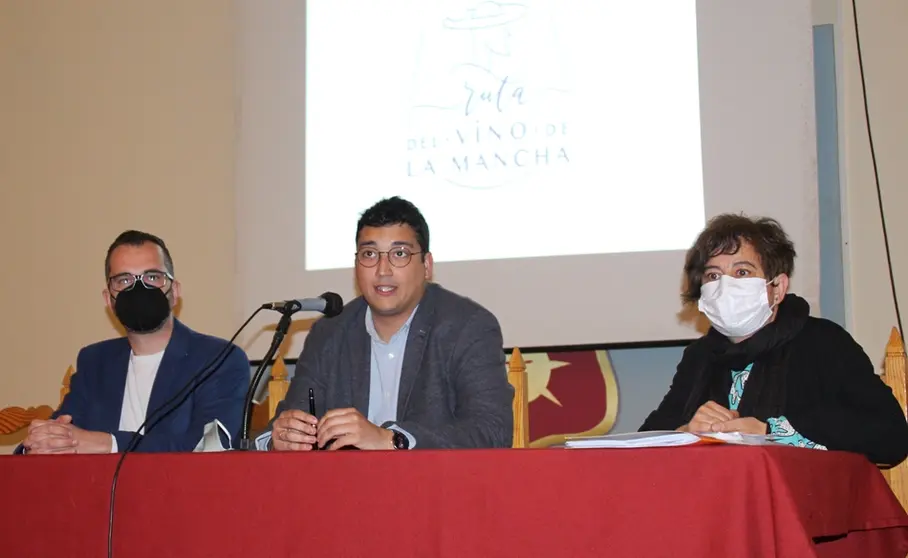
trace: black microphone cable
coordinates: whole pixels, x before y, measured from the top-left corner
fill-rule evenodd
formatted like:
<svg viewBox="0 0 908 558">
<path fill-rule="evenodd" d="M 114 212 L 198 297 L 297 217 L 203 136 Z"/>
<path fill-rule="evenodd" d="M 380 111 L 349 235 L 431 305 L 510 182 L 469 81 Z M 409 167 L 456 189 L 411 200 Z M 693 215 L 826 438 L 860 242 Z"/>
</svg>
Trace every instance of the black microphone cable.
<svg viewBox="0 0 908 558">
<path fill-rule="evenodd" d="M 126 456 L 137 448 L 146 435 L 158 424 L 172 412 L 181 406 L 194 391 L 217 371 L 235 347 L 233 341 L 263 308 L 257 308 L 232 336 L 221 351 L 195 374 L 179 392 L 151 412 L 147 414 L 146 419 L 133 435 L 119 459 L 115 468 L 111 487 L 108 526 L 108 535 L 107 554 L 108 558 L 113 558 L 113 539 L 115 508 L 115 501 L 119 475 Z M 145 435 L 140 434 L 146 426 Z M 160 416 L 155 416 L 163 412 Z"/>
<path fill-rule="evenodd" d="M 851 0 L 852 8 L 858 66 L 861 85 L 864 115 L 873 170 L 875 186 L 882 229 L 889 281 L 897 324 L 903 347 L 905 344 L 905 336 L 902 321 L 892 261 L 886 217 L 885 216 L 883 199 L 881 189 L 881 184 L 872 130 L 864 68 L 856 0 Z"/>
</svg>

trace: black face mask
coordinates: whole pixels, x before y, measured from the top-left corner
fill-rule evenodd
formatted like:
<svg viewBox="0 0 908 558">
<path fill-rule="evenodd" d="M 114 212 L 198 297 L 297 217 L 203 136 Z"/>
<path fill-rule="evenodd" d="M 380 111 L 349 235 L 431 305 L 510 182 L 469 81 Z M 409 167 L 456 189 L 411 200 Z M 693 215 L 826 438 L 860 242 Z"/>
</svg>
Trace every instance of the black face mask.
<svg viewBox="0 0 908 558">
<path fill-rule="evenodd" d="M 136 333 L 151 333 L 160 330 L 171 313 L 170 304 L 166 294 L 160 288 L 147 288 L 138 281 L 131 289 L 119 293 L 114 299 L 114 312 L 120 322 L 128 331 Z"/>
</svg>

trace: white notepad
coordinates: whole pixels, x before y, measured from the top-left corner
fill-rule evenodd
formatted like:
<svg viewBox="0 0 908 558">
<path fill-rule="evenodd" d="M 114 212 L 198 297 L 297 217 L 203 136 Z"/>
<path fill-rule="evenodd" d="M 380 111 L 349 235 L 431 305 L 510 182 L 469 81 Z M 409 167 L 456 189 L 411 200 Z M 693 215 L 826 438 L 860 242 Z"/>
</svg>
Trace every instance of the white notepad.
<svg viewBox="0 0 908 558">
<path fill-rule="evenodd" d="M 758 435 L 738 433 L 696 433 L 672 431 L 649 431 L 597 436 L 566 438 L 565 447 L 572 448 L 640 448 L 666 447 L 685 446 L 699 444 L 765 445 L 772 443 L 773 435 Z"/>
</svg>

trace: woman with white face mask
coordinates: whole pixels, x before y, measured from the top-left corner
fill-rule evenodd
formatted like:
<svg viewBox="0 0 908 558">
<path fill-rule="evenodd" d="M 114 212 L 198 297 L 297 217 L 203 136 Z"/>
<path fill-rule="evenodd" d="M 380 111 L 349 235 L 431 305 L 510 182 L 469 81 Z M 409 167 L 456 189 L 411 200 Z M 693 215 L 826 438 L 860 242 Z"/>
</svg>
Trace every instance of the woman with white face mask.
<svg viewBox="0 0 908 558">
<path fill-rule="evenodd" d="M 752 219 L 737 215 L 721 215 L 711 220 L 687 254 L 685 266 L 687 288 L 683 295 L 684 302 L 695 303 L 712 324 L 709 332 L 686 348 L 670 388 L 659 407 L 649 415 L 640 430 L 677 430 L 697 432 L 734 432 L 774 435 L 777 442 L 809 448 L 852 451 L 863 454 L 875 463 L 894 466 L 908 456 L 908 424 L 892 392 L 875 373 L 871 361 L 849 333 L 831 321 L 809 316 L 809 303 L 788 291 L 796 253 L 792 243 L 776 220 Z"/>
</svg>

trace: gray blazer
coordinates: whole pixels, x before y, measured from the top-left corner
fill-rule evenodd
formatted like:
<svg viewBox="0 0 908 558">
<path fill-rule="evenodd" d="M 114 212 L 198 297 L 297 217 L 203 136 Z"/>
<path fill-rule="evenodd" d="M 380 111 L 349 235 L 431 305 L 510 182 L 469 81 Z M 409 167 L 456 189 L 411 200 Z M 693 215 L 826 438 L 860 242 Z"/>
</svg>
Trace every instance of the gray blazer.
<svg viewBox="0 0 908 558">
<path fill-rule="evenodd" d="M 512 443 L 513 415 L 512 410 L 514 388 L 508 383 L 501 329 L 495 316 L 477 303 L 434 284 L 429 284 L 410 326 L 401 373 L 396 422 L 380 425 L 387 428 L 394 423 L 414 436 L 417 448 L 469 448 L 510 447 Z M 341 314 L 334 318 L 318 320 L 308 334 L 286 397 L 277 407 L 276 416 L 288 409 L 308 410 L 308 389 L 313 388 L 319 417 L 329 409 L 354 407 L 364 416 L 368 416 L 370 385 L 371 341 L 365 326 L 367 303 L 360 297 L 347 304 Z"/>
</svg>

